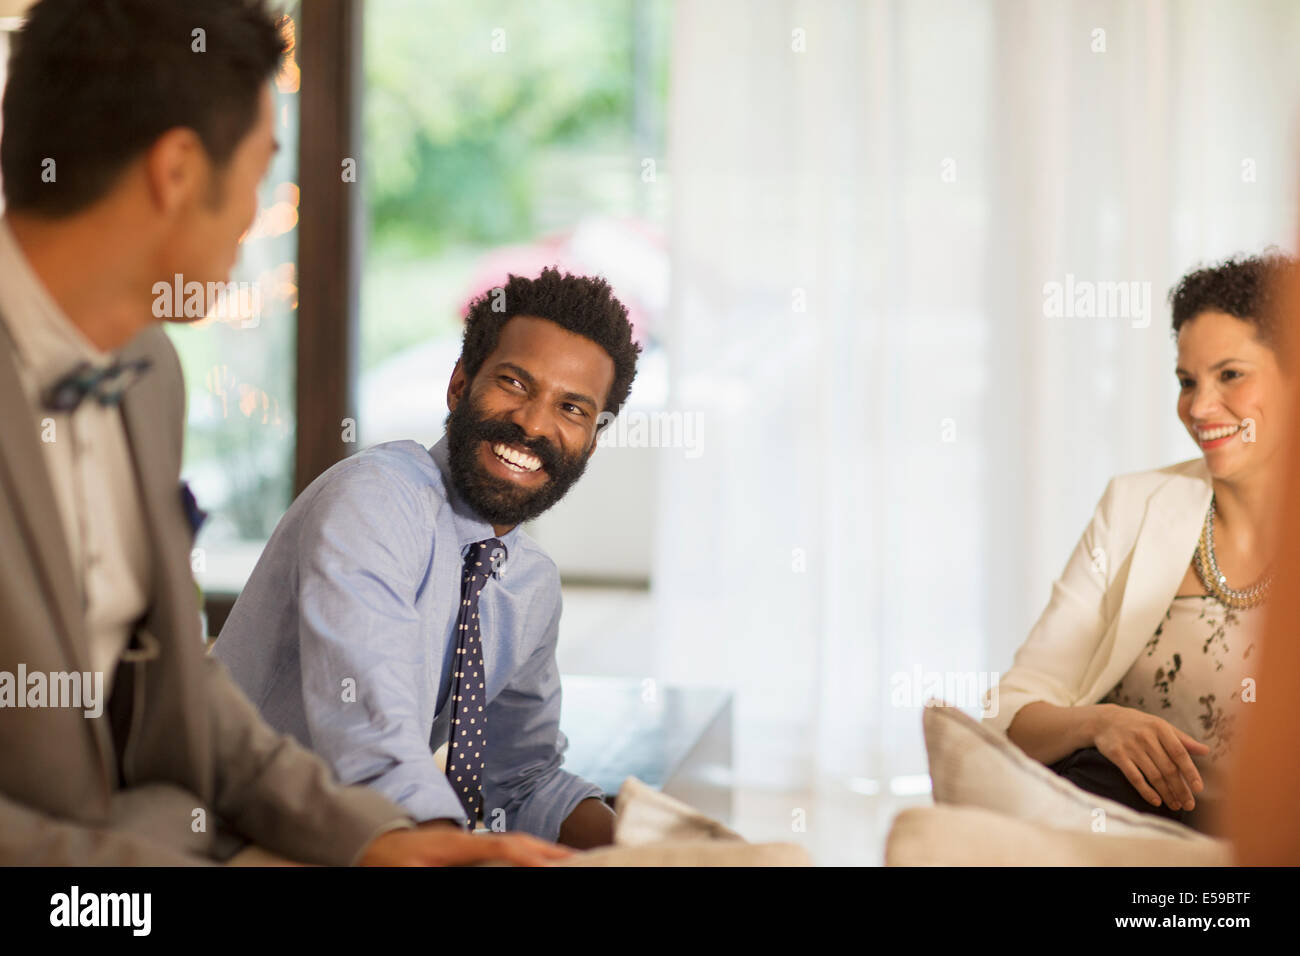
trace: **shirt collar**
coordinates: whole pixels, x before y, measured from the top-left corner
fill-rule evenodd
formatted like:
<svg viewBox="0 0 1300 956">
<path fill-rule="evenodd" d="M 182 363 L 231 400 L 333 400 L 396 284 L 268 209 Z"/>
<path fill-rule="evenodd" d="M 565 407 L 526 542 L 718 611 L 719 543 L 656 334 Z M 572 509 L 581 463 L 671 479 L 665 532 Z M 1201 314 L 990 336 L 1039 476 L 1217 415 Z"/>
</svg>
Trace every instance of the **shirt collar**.
<svg viewBox="0 0 1300 956">
<path fill-rule="evenodd" d="M 30 372 L 39 390 L 43 391 L 82 362 L 103 367 L 111 361 L 112 355 L 95 347 L 68 318 L 35 273 L 14 236 L 6 218 L 0 218 L 0 313 L 13 341 L 20 361 Z"/>
<path fill-rule="evenodd" d="M 463 497 L 455 484 L 450 467 L 448 439 L 446 434 L 427 450 L 441 472 L 447 500 L 452 509 L 454 526 L 456 530 L 460 552 L 464 554 L 467 548 L 473 543 L 497 536 L 490 522 L 486 521 Z M 507 549 L 506 564 L 514 555 L 516 542 L 521 532 L 521 527 L 517 525 L 504 535 L 498 537 Z"/>
</svg>

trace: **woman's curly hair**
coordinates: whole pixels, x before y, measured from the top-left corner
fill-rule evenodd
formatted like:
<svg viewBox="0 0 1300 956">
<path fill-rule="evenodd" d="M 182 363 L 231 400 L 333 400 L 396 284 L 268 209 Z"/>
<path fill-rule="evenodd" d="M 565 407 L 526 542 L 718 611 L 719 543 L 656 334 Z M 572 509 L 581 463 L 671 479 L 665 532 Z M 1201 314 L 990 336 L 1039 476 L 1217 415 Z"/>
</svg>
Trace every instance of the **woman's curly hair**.
<svg viewBox="0 0 1300 956">
<path fill-rule="evenodd" d="M 1219 311 L 1252 324 L 1260 341 L 1277 350 L 1287 321 L 1284 305 L 1286 301 L 1285 277 L 1296 269 L 1296 261 L 1283 253 L 1271 251 L 1258 256 L 1230 258 L 1219 264 L 1198 269 L 1185 275 L 1170 293 L 1173 332 L 1176 337 L 1184 325 L 1206 311 Z"/>
</svg>

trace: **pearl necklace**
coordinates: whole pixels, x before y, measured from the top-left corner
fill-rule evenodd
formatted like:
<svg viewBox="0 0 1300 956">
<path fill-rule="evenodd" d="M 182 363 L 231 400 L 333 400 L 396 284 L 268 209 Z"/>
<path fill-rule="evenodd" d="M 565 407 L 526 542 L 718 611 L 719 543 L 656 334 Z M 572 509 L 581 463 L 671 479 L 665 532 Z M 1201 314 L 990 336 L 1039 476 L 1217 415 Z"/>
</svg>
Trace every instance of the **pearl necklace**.
<svg viewBox="0 0 1300 956">
<path fill-rule="evenodd" d="M 1250 609 L 1263 603 L 1267 597 L 1272 581 L 1272 575 L 1269 571 L 1254 585 L 1242 591 L 1228 587 L 1226 577 L 1219 569 L 1214 549 L 1213 532 L 1213 520 L 1216 513 L 1215 500 L 1212 495 L 1195 556 L 1195 568 L 1202 585 L 1225 606 L 1234 609 Z"/>
</svg>

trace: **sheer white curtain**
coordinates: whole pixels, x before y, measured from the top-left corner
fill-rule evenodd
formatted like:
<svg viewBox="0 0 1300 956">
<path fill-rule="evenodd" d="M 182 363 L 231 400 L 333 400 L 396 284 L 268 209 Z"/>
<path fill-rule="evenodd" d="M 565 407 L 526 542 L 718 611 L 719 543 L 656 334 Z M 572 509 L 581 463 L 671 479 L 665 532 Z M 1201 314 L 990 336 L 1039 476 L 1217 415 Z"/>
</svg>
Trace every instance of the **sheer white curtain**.
<svg viewBox="0 0 1300 956">
<path fill-rule="evenodd" d="M 1289 243 L 1295 210 L 1292 139 L 1300 5 L 1283 0 L 1231 3 L 682 1 L 676 6 L 668 166 L 674 188 L 671 407 L 703 417 L 703 455 L 663 454 L 654 580 L 659 677 L 672 682 L 729 685 L 737 691 L 737 777 L 742 784 L 880 787 L 925 770 L 918 706 L 937 675 L 961 681 L 1006 669 L 1111 474 L 1183 460 L 1196 453 L 1177 425 L 1166 295 L 1178 275 L 1197 262 Z M 1050 283 L 1139 283 L 1121 315 L 1091 318 L 1049 315 L 1044 292 Z"/>
</svg>

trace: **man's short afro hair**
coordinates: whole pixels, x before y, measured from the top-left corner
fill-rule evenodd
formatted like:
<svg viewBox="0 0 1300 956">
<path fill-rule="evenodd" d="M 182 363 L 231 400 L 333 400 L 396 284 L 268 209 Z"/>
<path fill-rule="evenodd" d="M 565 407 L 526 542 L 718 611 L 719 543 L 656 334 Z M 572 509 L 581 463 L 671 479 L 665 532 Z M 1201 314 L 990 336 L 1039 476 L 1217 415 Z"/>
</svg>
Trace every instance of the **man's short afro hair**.
<svg viewBox="0 0 1300 956">
<path fill-rule="evenodd" d="M 601 277 L 576 276 L 548 266 L 535 279 L 510 274 L 504 286 L 489 290 L 472 301 L 467 310 L 460 362 L 464 372 L 472 380 L 496 346 L 501 329 L 510 318 L 521 315 L 547 319 L 600 345 L 613 360 L 616 371 L 603 410 L 616 415 L 630 392 L 641 347 L 634 341 L 626 307 L 617 300 L 607 282 Z"/>
<path fill-rule="evenodd" d="M 1175 337 L 1185 324 L 1207 311 L 1222 312 L 1254 325 L 1256 334 L 1261 342 L 1277 350 L 1284 320 L 1283 311 L 1284 277 L 1296 268 L 1295 260 L 1280 252 L 1269 252 L 1255 257 L 1233 257 L 1217 265 L 1200 268 L 1184 276 L 1170 294 L 1172 309 L 1172 325 Z"/>
</svg>

